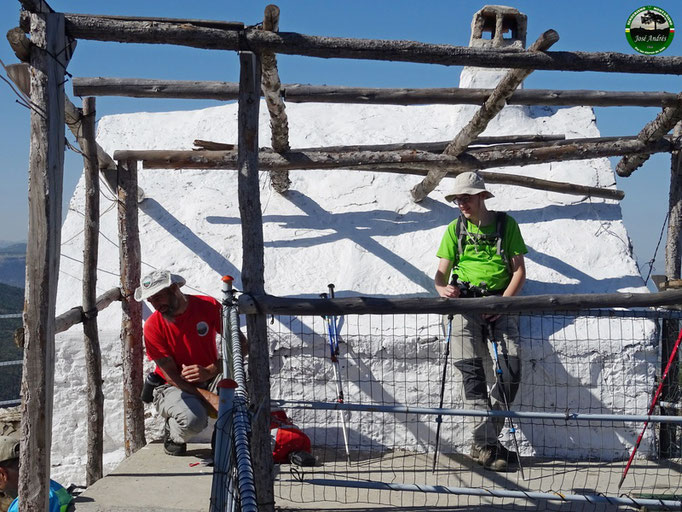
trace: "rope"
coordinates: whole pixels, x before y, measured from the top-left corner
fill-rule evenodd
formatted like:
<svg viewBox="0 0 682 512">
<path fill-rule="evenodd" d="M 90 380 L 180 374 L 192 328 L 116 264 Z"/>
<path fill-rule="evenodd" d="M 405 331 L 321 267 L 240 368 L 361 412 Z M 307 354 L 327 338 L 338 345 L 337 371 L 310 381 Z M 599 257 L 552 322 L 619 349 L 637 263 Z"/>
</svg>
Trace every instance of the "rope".
<svg viewBox="0 0 682 512">
<path fill-rule="evenodd" d="M 658 250 L 659 248 L 664 234 L 665 228 L 669 220 L 670 210 L 667 211 L 660 233 L 658 241 L 656 246 L 654 252 L 652 259 L 645 264 L 649 266 L 649 271 L 645 280 L 645 284 L 648 283 L 650 277 L 652 273 L 654 268 L 654 264 L 656 259 Z"/>
</svg>

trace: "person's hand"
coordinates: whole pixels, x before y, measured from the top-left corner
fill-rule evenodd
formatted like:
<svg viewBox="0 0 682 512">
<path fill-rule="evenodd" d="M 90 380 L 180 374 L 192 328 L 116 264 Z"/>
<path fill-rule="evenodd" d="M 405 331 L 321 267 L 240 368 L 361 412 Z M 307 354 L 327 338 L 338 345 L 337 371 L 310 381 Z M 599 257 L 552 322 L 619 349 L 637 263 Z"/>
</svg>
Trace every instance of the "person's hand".
<svg viewBox="0 0 682 512">
<path fill-rule="evenodd" d="M 437 287 L 437 290 L 440 296 L 444 298 L 458 298 L 460 295 L 460 289 L 452 284 L 447 284 L 449 285 Z"/>
<path fill-rule="evenodd" d="M 189 382 L 194 383 L 201 383 L 205 382 L 209 380 L 214 376 L 210 370 L 200 365 L 186 365 L 182 365 L 181 375 L 183 379 Z"/>
</svg>

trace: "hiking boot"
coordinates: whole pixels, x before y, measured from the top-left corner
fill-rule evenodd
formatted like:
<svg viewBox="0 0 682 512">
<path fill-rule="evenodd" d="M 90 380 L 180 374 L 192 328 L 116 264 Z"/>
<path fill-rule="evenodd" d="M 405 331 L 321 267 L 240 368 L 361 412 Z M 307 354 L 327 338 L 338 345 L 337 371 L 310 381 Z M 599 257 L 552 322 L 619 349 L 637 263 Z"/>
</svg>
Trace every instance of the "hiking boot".
<svg viewBox="0 0 682 512">
<path fill-rule="evenodd" d="M 509 450 L 498 442 L 497 445 L 498 455 L 503 458 L 507 461 L 508 465 L 517 465 L 519 462 L 519 458 L 517 453 Z"/>
<path fill-rule="evenodd" d="M 313 455 L 308 452 L 304 451 L 295 451 L 288 454 L 288 456 L 290 463 L 300 466 L 315 466 L 317 461 Z"/>
<path fill-rule="evenodd" d="M 168 421 L 166 421 L 164 431 L 163 437 L 164 451 L 167 455 L 176 456 L 181 456 L 185 454 L 187 449 L 186 443 L 177 443 L 171 440 L 170 435 L 170 431 Z"/>
<path fill-rule="evenodd" d="M 472 445 L 471 451 L 470 453 L 472 458 L 486 469 L 501 472 L 506 471 L 508 467 L 507 459 L 502 455 L 500 450 L 497 448 L 502 446 L 500 445 L 493 445 L 482 447 Z"/>
</svg>

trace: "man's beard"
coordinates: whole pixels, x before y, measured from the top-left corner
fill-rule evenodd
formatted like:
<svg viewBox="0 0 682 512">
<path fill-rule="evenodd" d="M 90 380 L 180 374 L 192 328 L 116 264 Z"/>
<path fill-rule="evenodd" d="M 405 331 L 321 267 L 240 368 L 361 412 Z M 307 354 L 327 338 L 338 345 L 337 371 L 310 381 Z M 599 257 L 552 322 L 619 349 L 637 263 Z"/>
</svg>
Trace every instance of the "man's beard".
<svg viewBox="0 0 682 512">
<path fill-rule="evenodd" d="M 169 322 L 173 322 L 176 316 L 177 311 L 179 306 L 179 302 L 176 296 L 173 294 L 169 296 L 166 310 L 162 314 L 163 318 Z"/>
</svg>

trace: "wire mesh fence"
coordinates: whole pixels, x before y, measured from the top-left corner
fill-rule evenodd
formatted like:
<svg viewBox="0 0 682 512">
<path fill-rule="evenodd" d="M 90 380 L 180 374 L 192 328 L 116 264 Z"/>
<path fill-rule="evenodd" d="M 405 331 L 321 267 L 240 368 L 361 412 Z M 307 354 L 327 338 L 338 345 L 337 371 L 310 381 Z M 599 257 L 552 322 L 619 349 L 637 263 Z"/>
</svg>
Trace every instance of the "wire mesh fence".
<svg viewBox="0 0 682 512">
<path fill-rule="evenodd" d="M 14 406 L 20 404 L 20 393 L 22 369 L 22 351 L 14 344 L 14 333 L 17 328 L 21 327 L 22 323 L 22 313 L 15 314 L 6 314 L 0 315 L 0 408 Z"/>
<path fill-rule="evenodd" d="M 219 397 L 220 401 L 214 439 L 214 468 L 210 502 L 210 512 L 251 512 L 257 510 L 254 479 L 249 450 L 249 438 L 251 430 L 245 372 L 241 349 L 238 312 L 232 289 L 232 278 L 225 277 L 223 281 L 222 334 L 220 338 L 220 346 L 223 379 L 218 385 Z"/>
<path fill-rule="evenodd" d="M 318 465 L 313 468 L 279 465 L 276 489 L 278 503 L 370 503 L 403 507 L 497 504 L 536 509 L 561 499 L 585 504 L 603 502 L 619 505 L 663 504 L 678 507 L 682 496 L 679 456 L 680 417 L 671 417 L 665 427 L 669 432 L 668 458 L 660 458 L 660 422 L 652 421 L 644 435 L 633 464 L 619 490 L 618 485 L 636 439 L 644 425 L 661 368 L 660 339 L 662 319 L 678 327 L 680 314 L 668 311 L 593 310 L 576 313 L 525 313 L 519 317 L 520 387 L 507 416 L 517 415 L 502 430 L 499 442 L 510 451 L 517 451 L 512 436 L 517 438 L 521 464 L 501 473 L 485 469 L 470 458 L 475 415 L 491 414 L 470 409 L 462 376 L 452 355 L 446 366 L 446 337 L 441 315 L 352 315 L 339 318 L 340 343 L 336 357 L 326 321 L 319 317 L 280 316 L 270 323 L 272 399 L 286 408 L 288 416 L 310 437 Z M 676 381 L 662 408 L 653 414 L 673 414 L 680 395 Z M 489 348 L 485 368 L 489 390 L 495 387 L 494 352 Z M 461 334 L 451 335 L 450 347 L 462 342 Z M 443 412 L 437 443 L 438 413 Z M 442 389 L 444 411 L 439 410 Z"/>
</svg>

